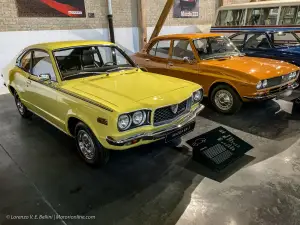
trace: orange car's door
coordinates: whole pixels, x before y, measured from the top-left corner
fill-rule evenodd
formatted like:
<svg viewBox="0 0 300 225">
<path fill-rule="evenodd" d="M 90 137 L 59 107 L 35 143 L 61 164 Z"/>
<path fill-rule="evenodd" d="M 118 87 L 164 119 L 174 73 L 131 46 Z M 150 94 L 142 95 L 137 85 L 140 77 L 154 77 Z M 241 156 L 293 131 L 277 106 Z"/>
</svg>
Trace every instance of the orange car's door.
<svg viewBox="0 0 300 225">
<path fill-rule="evenodd" d="M 173 40 L 172 42 L 172 46 L 171 50 L 172 50 L 171 56 L 168 61 L 167 66 L 168 71 L 168 75 L 178 78 L 187 80 L 192 81 L 201 85 L 201 79 L 199 79 L 199 69 L 196 58 L 190 44 L 190 40 L 181 39 L 183 40 Z"/>
<path fill-rule="evenodd" d="M 144 54 L 143 53 L 143 57 L 140 57 L 137 61 L 138 64 L 147 68 L 149 72 L 164 74 L 167 74 L 167 62 L 169 58 L 170 47 L 171 41 L 169 40 L 159 40 L 153 45 L 152 45 L 148 51 Z"/>
</svg>

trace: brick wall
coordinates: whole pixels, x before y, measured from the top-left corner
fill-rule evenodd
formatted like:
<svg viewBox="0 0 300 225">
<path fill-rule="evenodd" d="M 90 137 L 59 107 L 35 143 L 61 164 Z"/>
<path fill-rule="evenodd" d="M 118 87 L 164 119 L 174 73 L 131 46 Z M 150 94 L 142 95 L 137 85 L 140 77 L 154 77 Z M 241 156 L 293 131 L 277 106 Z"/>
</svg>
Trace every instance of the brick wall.
<svg viewBox="0 0 300 225">
<path fill-rule="evenodd" d="M 107 0 L 85 0 L 86 13 L 94 13 L 96 18 L 45 18 L 41 17 L 37 18 L 31 17 L 18 17 L 17 12 L 17 7 L 14 0 L 0 0 L 0 31 L 12 31 L 35 30 L 61 30 L 84 29 L 107 28 L 107 22 L 106 16 L 107 12 Z M 137 0 L 113 0 L 114 23 L 116 27 L 137 27 Z M 200 17 L 196 19 L 179 19 L 173 18 L 173 12 L 170 13 L 165 24 L 167 26 L 194 25 L 209 24 L 213 20 L 218 0 L 200 0 Z M 150 28 L 155 25 L 165 3 L 165 0 L 147 0 L 147 23 Z M 230 0 L 236 2 L 244 2 L 249 0 Z M 20 0 L 31 2 L 35 0 Z"/>
</svg>

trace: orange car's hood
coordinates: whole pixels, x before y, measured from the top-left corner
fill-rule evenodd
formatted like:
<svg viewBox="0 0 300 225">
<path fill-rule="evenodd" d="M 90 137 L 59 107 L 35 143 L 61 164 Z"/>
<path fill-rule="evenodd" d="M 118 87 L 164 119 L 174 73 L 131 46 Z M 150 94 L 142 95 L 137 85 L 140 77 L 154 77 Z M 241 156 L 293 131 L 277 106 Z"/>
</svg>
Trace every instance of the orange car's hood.
<svg viewBox="0 0 300 225">
<path fill-rule="evenodd" d="M 210 65 L 216 67 L 220 67 L 241 72 L 247 74 L 251 75 L 261 80 L 288 74 L 289 73 L 298 70 L 298 67 L 294 65 L 281 61 L 263 58 L 249 57 L 229 57 L 231 58 L 226 58 L 210 60 L 204 61 L 200 63 L 203 64 Z"/>
</svg>

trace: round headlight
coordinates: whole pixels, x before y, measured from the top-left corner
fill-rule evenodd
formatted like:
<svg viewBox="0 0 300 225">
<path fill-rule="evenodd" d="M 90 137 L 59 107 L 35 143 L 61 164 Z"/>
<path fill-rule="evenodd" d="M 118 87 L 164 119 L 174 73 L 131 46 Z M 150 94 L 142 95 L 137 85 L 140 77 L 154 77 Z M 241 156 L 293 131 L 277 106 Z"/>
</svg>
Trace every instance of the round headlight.
<svg viewBox="0 0 300 225">
<path fill-rule="evenodd" d="M 262 84 L 262 87 L 265 88 L 266 88 L 268 83 L 267 80 L 264 80 Z"/>
<path fill-rule="evenodd" d="M 261 89 L 262 87 L 262 81 L 259 81 L 256 87 L 257 89 Z"/>
<path fill-rule="evenodd" d="M 133 124 L 138 125 L 139 125 L 143 124 L 146 118 L 146 116 L 145 112 L 141 111 L 139 111 L 135 112 L 132 116 L 132 118 Z"/>
<path fill-rule="evenodd" d="M 130 127 L 131 123 L 131 119 L 129 115 L 123 114 L 125 115 L 121 115 L 118 120 L 118 125 L 119 129 L 124 130 L 128 129 Z"/>
<path fill-rule="evenodd" d="M 193 93 L 193 98 L 194 102 L 197 102 L 201 100 L 203 96 L 203 94 L 202 90 L 199 90 Z"/>
<path fill-rule="evenodd" d="M 297 72 L 293 72 L 289 74 L 289 80 L 291 80 L 295 78 L 296 78 L 297 74 Z"/>
</svg>

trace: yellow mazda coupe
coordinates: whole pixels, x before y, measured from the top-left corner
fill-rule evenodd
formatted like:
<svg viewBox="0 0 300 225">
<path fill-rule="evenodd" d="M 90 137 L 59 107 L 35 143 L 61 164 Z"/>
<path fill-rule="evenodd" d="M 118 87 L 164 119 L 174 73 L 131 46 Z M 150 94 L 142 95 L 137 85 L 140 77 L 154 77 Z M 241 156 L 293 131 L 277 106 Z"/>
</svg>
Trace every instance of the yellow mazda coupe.
<svg viewBox="0 0 300 225">
<path fill-rule="evenodd" d="M 79 153 L 88 164 L 97 166 L 105 164 L 109 157 L 109 149 L 116 150 L 123 150 L 163 139 L 168 143 L 193 130 L 195 126 L 195 116 L 205 107 L 200 104 L 203 96 L 203 91 L 200 85 L 188 81 L 143 71 L 135 65 L 133 61 L 116 45 L 108 42 L 96 41 L 71 41 L 39 44 L 31 46 L 25 49 L 4 72 L 5 83 L 12 95 L 14 95 L 17 108 L 22 117 L 29 118 L 33 112 L 67 134 L 75 138 Z"/>
</svg>

